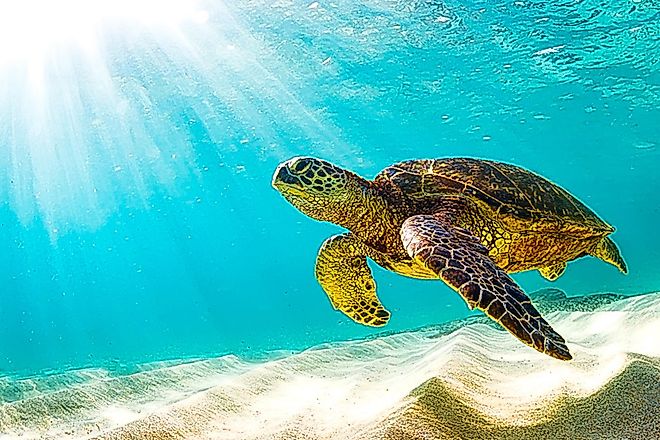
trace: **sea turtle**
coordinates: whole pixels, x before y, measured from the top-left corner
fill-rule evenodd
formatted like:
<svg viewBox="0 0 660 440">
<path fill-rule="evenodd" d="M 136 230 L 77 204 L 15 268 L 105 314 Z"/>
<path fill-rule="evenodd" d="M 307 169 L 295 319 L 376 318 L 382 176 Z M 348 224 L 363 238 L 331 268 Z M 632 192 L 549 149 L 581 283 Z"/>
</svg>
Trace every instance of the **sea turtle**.
<svg viewBox="0 0 660 440">
<path fill-rule="evenodd" d="M 615 243 L 608 236 L 615 230 L 568 192 L 542 177 L 523 168 L 506 163 L 470 158 L 447 158 L 432 160 L 410 160 L 387 167 L 371 181 L 323 160 L 311 157 L 295 157 L 279 165 L 274 174 L 272 184 L 288 201 L 303 213 L 317 220 L 331 222 L 346 228 L 349 232 L 328 238 L 320 248 L 315 269 L 317 279 L 333 305 L 359 324 L 378 327 L 387 324 L 390 315 L 377 298 L 375 283 L 367 263 L 367 257 L 387 269 L 406 276 L 425 279 L 441 279 L 462 296 L 470 308 L 479 308 L 527 345 L 558 359 L 567 360 L 572 358 L 563 338 L 541 316 L 528 297 L 508 274 L 535 269 L 548 280 L 555 280 L 564 272 L 567 262 L 586 255 L 592 255 L 615 266 L 623 273 L 627 273 L 626 265 Z"/>
</svg>

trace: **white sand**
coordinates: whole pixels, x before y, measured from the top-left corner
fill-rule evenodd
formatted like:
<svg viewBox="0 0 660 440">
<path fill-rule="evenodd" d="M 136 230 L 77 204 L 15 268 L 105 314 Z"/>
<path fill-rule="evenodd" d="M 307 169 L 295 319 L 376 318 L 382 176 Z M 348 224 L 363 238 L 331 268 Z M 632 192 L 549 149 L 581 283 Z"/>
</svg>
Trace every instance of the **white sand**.
<svg viewBox="0 0 660 440">
<path fill-rule="evenodd" d="M 154 368 L 129 376 L 90 375 L 90 379 L 52 392 L 36 393 L 25 399 L 0 405 L 0 438 L 203 439 L 455 439 L 466 438 L 503 439 L 660 439 L 660 293 L 630 298 L 606 304 L 590 311 L 554 311 L 545 316 L 566 339 L 575 360 L 568 362 L 556 360 L 524 346 L 507 333 L 480 322 L 472 322 L 447 335 L 432 329 L 392 335 L 377 339 L 333 344 L 269 362 L 251 364 L 232 357 Z"/>
</svg>

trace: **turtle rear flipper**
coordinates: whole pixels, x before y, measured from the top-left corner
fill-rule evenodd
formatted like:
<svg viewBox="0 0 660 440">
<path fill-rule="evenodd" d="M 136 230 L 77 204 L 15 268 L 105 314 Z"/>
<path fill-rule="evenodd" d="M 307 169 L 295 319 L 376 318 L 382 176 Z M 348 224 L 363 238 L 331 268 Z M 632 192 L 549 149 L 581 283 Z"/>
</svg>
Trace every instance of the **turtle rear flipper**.
<svg viewBox="0 0 660 440">
<path fill-rule="evenodd" d="M 604 237 L 594 248 L 589 254 L 617 267 L 622 273 L 627 274 L 628 272 L 627 266 L 617 246 L 610 237 Z"/>
<path fill-rule="evenodd" d="M 343 234 L 334 236 L 326 240 L 321 247 L 316 261 L 316 275 L 317 279 L 328 296 L 334 308 L 340 310 L 356 322 L 369 326 L 379 327 L 385 325 L 390 317 L 390 312 L 383 307 L 376 294 L 376 285 L 366 260 L 366 256 L 361 243 L 350 234 Z"/>
<path fill-rule="evenodd" d="M 408 254 L 434 272 L 465 299 L 470 308 L 479 308 L 523 342 L 541 352 L 562 360 L 568 360 L 572 358 L 563 338 L 545 321 L 526 295 L 514 281 L 487 256 L 486 249 L 468 236 L 465 231 L 454 227 L 440 214 L 435 215 L 419 215 L 408 218 L 401 227 L 401 237 Z"/>
<path fill-rule="evenodd" d="M 558 263 L 550 266 L 546 266 L 539 269 L 539 273 L 546 279 L 550 281 L 554 281 L 558 279 L 564 272 L 567 266 L 566 262 L 561 262 L 563 263 Z"/>
</svg>

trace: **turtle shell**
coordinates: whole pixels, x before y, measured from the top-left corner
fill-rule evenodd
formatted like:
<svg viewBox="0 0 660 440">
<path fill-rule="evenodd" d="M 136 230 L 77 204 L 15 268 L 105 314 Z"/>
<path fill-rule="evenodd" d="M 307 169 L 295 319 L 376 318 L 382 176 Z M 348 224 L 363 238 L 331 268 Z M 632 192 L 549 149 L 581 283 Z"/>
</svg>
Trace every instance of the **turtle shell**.
<svg viewBox="0 0 660 440">
<path fill-rule="evenodd" d="M 399 187 L 412 203 L 415 210 L 420 213 L 438 208 L 439 198 L 452 193 L 461 193 L 476 201 L 489 206 L 500 219 L 527 222 L 527 228 L 542 229 L 544 224 L 551 225 L 553 230 L 562 229 L 564 225 L 583 232 L 591 231 L 597 234 L 609 233 L 615 230 L 602 220 L 589 208 L 565 190 L 546 179 L 528 170 L 514 165 L 492 161 L 469 158 L 447 158 L 432 160 L 414 160 L 398 163 L 383 170 L 376 178 L 376 182 L 389 182 Z"/>
</svg>

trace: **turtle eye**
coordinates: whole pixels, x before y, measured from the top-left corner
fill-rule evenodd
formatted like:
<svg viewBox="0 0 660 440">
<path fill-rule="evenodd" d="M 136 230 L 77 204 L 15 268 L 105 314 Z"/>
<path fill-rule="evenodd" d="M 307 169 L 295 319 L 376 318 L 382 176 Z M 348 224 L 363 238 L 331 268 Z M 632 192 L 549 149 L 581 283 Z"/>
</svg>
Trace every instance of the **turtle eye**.
<svg viewBox="0 0 660 440">
<path fill-rule="evenodd" d="M 311 167 L 312 163 L 309 159 L 305 158 L 300 158 L 290 165 L 290 169 L 297 174 L 302 174 L 308 170 Z"/>
</svg>

